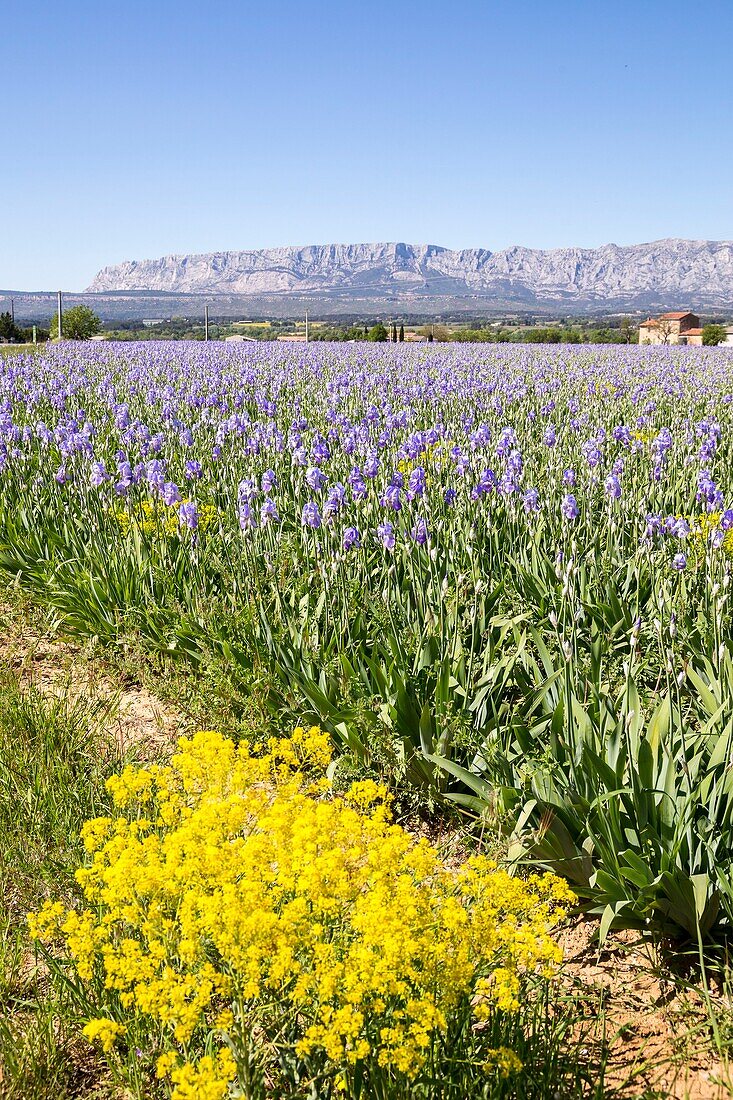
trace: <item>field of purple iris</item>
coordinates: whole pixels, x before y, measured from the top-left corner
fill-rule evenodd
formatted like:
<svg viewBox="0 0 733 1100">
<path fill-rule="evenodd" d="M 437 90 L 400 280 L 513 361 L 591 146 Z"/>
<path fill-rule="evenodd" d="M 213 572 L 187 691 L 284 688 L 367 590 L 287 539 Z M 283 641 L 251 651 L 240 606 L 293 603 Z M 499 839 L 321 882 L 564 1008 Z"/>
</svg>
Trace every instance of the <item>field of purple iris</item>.
<svg viewBox="0 0 733 1100">
<path fill-rule="evenodd" d="M 153 651 L 198 664 L 219 660 L 281 720 L 315 719 L 363 765 L 476 813 L 493 813 L 511 834 L 513 853 L 563 871 L 609 925 L 656 923 L 677 933 L 714 935 L 733 918 L 731 762 L 733 697 L 730 579 L 733 548 L 733 353 L 718 349 L 491 345 L 475 346 L 68 343 L 0 365 L 0 566 L 34 597 L 60 611 L 68 630 L 115 644 L 131 632 Z"/>
</svg>

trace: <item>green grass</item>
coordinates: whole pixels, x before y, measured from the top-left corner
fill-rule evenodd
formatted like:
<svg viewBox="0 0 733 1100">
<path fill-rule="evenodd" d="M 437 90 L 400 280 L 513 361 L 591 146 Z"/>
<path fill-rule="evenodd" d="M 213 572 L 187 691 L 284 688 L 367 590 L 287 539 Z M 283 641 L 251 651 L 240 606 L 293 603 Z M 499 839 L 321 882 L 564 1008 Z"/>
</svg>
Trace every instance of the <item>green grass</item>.
<svg viewBox="0 0 733 1100">
<path fill-rule="evenodd" d="M 42 345 L 29 343 L 27 344 L 0 344 L 0 355 L 9 356 L 20 354 L 34 353 L 41 349 Z"/>
<path fill-rule="evenodd" d="M 81 860 L 80 827 L 84 820 L 103 811 L 106 805 L 105 779 L 120 763 L 114 745 L 100 731 L 109 707 L 83 697 L 74 699 L 68 692 L 47 696 L 34 689 L 22 690 L 12 676 L 0 670 L 0 1099 L 5 1100 L 60 1100 L 65 1097 L 108 1098 L 120 1095 L 89 1047 L 81 1038 L 71 1001 L 64 991 L 53 987 L 26 937 L 25 914 L 49 896 L 69 899 L 75 891 L 73 873 Z"/>
</svg>

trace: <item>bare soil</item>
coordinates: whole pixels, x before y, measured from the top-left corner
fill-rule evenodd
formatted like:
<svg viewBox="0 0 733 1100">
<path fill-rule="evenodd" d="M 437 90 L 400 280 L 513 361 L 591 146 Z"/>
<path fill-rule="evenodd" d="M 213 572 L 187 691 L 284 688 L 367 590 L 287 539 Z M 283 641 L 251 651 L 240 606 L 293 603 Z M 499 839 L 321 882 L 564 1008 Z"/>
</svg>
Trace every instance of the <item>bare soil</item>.
<svg viewBox="0 0 733 1100">
<path fill-rule="evenodd" d="M 717 1058 L 711 1040 L 711 1008 L 718 1019 L 730 1018 L 731 1006 L 719 988 L 712 984 L 710 1009 L 692 974 L 688 982 L 680 973 L 674 973 L 674 958 L 633 931 L 612 932 L 601 950 L 597 944 L 598 924 L 595 920 L 579 920 L 563 931 L 561 938 L 566 957 L 564 975 L 573 995 L 582 999 L 589 1013 L 597 1012 L 605 1034 L 599 1037 L 608 1049 L 606 1086 L 610 1095 L 680 1100 L 721 1100 L 733 1096 L 733 1078 L 730 1067 Z"/>
<path fill-rule="evenodd" d="M 104 730 L 117 744 L 122 754 L 134 749 L 137 756 L 152 757 L 173 745 L 178 737 L 188 731 L 189 721 L 169 705 L 162 702 L 146 687 L 118 674 L 85 648 L 59 638 L 51 632 L 37 633 L 24 618 L 0 607 L 0 665 L 11 671 L 21 684 L 49 694 L 67 694 L 72 700 L 79 695 L 108 704 L 109 714 Z"/>
</svg>

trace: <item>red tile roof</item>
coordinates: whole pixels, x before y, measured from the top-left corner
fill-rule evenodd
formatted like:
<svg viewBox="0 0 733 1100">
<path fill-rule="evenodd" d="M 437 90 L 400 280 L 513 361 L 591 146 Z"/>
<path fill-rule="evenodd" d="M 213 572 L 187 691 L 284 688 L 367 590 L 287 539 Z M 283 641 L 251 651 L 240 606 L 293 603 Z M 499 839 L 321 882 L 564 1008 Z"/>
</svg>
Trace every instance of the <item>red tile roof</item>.
<svg viewBox="0 0 733 1100">
<path fill-rule="evenodd" d="M 690 328 L 685 331 L 682 335 L 686 336 L 695 335 L 702 335 L 703 329 L 701 328 Z"/>
<path fill-rule="evenodd" d="M 680 320 L 686 317 L 691 315 L 689 311 L 685 311 L 683 312 L 670 312 L 663 314 L 661 319 L 670 320 Z"/>
</svg>

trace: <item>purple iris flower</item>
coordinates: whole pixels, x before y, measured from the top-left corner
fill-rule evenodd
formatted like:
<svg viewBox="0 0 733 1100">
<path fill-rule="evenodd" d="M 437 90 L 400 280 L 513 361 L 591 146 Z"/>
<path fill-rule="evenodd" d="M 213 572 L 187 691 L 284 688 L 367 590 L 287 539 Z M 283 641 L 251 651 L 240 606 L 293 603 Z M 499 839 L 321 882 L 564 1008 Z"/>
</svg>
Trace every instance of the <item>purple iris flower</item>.
<svg viewBox="0 0 733 1100">
<path fill-rule="evenodd" d="M 309 502 L 304 505 L 302 512 L 302 525 L 315 529 L 320 528 L 322 521 L 318 506 L 315 502 Z"/>
<path fill-rule="evenodd" d="M 452 448 L 451 455 L 455 463 L 456 472 L 461 476 L 464 476 L 470 468 L 471 463 L 470 456 L 458 448 Z"/>
<path fill-rule="evenodd" d="M 186 480 L 197 480 L 201 478 L 203 473 L 201 463 L 195 460 L 187 460 L 184 467 L 184 476 Z"/>
<path fill-rule="evenodd" d="M 198 513 L 195 503 L 191 501 L 187 501 L 180 504 L 178 511 L 179 521 L 181 525 L 191 530 L 196 530 L 198 526 Z"/>
<path fill-rule="evenodd" d="M 365 483 L 360 474 L 357 470 L 350 475 L 349 482 L 353 499 L 358 500 L 363 499 L 367 494 L 367 488 Z"/>
<path fill-rule="evenodd" d="M 574 486 L 576 482 L 576 474 L 574 468 L 569 468 L 563 471 L 563 484 L 570 486 Z"/>
<path fill-rule="evenodd" d="M 130 462 L 125 459 L 118 460 L 118 472 L 119 484 L 125 488 L 127 488 L 133 483 L 133 472 Z"/>
<path fill-rule="evenodd" d="M 344 486 L 340 483 L 336 483 L 330 490 L 325 504 L 323 513 L 324 519 L 328 519 L 329 517 L 338 513 L 344 505 L 346 497 L 346 491 Z"/>
<path fill-rule="evenodd" d="M 594 468 L 600 465 L 603 457 L 602 452 L 595 441 L 591 440 L 583 444 L 582 451 L 590 468 Z"/>
<path fill-rule="evenodd" d="M 307 469 L 305 477 L 306 482 L 312 491 L 319 491 L 327 481 L 326 475 L 317 467 L 313 466 Z"/>
<path fill-rule="evenodd" d="M 389 485 L 385 492 L 381 502 L 384 506 L 389 507 L 398 512 L 402 507 L 399 487 L 395 485 Z"/>
<path fill-rule="evenodd" d="M 165 480 L 165 462 L 160 460 L 151 460 L 146 465 L 146 477 L 150 487 L 160 492 L 162 491 Z"/>
<path fill-rule="evenodd" d="M 363 466 L 363 473 L 366 478 L 373 479 L 378 473 L 380 465 L 378 454 L 375 450 L 371 450 L 367 456 Z"/>
<path fill-rule="evenodd" d="M 536 512 L 539 508 L 539 496 L 537 488 L 528 488 L 522 496 L 523 507 L 527 513 Z"/>
<path fill-rule="evenodd" d="M 509 453 L 517 444 L 517 437 L 515 431 L 510 427 L 504 427 L 501 431 L 496 450 L 497 456 L 502 457 L 506 457 Z"/>
<path fill-rule="evenodd" d="M 312 449 L 313 463 L 320 464 L 327 461 L 330 457 L 330 452 L 326 440 L 319 436 L 314 442 Z"/>
<path fill-rule="evenodd" d="M 507 462 L 508 468 L 516 473 L 520 473 L 523 468 L 523 457 L 521 453 L 518 449 L 513 449 L 510 453 Z"/>
<path fill-rule="evenodd" d="M 263 503 L 260 512 L 260 514 L 263 525 L 269 522 L 273 522 L 277 523 L 280 519 L 275 502 L 268 496 Z"/>
<path fill-rule="evenodd" d="M 256 527 L 257 523 L 255 515 L 251 504 L 247 501 L 241 501 L 238 508 L 238 517 L 241 530 L 248 530 Z"/>
<path fill-rule="evenodd" d="M 384 522 L 377 527 L 377 534 L 381 541 L 385 549 L 393 550 L 395 545 L 395 537 L 393 525 L 389 522 Z"/>
<path fill-rule="evenodd" d="M 418 466 L 411 472 L 408 483 L 408 491 L 411 499 L 424 495 L 426 480 L 426 474 L 423 467 Z"/>
<path fill-rule="evenodd" d="M 687 565 L 687 556 L 683 553 L 678 553 L 673 557 L 672 567 L 677 571 L 683 571 Z"/>
<path fill-rule="evenodd" d="M 479 495 L 487 493 L 496 488 L 498 483 L 497 477 L 492 469 L 485 469 L 481 474 L 476 489 Z"/>
<path fill-rule="evenodd" d="M 703 469 L 698 476 L 698 484 L 696 498 L 698 502 L 705 502 L 708 506 L 708 510 L 713 510 L 718 508 L 722 505 L 723 499 L 723 495 L 722 491 L 718 489 L 709 471 Z"/>
<path fill-rule="evenodd" d="M 419 517 L 412 529 L 411 534 L 412 539 L 419 545 L 425 545 L 428 540 L 428 529 L 427 524 L 424 518 Z"/>
<path fill-rule="evenodd" d="M 254 477 L 244 479 L 239 483 L 238 490 L 238 499 L 240 502 L 245 501 L 251 504 L 256 498 L 259 491 L 257 481 Z"/>
<path fill-rule="evenodd" d="M 175 504 L 181 501 L 181 494 L 176 484 L 171 482 L 167 482 L 163 484 L 161 495 L 163 503 L 166 507 L 171 507 Z"/>
<path fill-rule="evenodd" d="M 343 536 L 343 546 L 346 551 L 360 547 L 360 537 L 357 528 L 353 527 L 349 527 L 345 529 Z"/>
<path fill-rule="evenodd" d="M 604 488 L 607 495 L 612 499 L 618 499 L 621 497 L 622 491 L 621 483 L 619 477 L 615 474 L 611 473 L 606 477 L 604 484 Z"/>
<path fill-rule="evenodd" d="M 271 469 L 263 472 L 261 479 L 261 490 L 266 494 L 270 494 L 277 485 L 277 478 L 275 472 Z"/>
<path fill-rule="evenodd" d="M 106 468 L 104 462 L 94 462 L 91 467 L 90 482 L 93 487 L 98 488 L 108 479 Z"/>
<path fill-rule="evenodd" d="M 562 501 L 561 508 L 562 515 L 567 519 L 572 521 L 578 518 L 579 514 L 579 508 L 575 496 L 571 494 L 566 494 Z"/>
<path fill-rule="evenodd" d="M 503 495 L 508 496 L 519 490 L 519 484 L 516 472 L 509 467 L 503 474 L 499 483 L 499 492 Z"/>
</svg>

